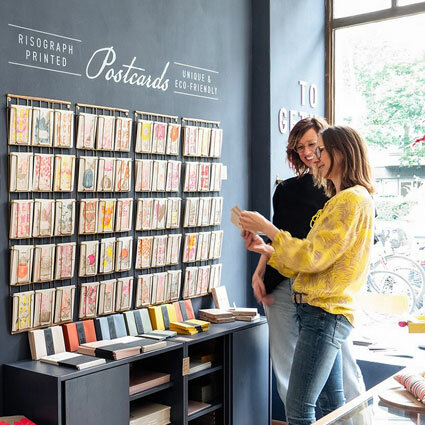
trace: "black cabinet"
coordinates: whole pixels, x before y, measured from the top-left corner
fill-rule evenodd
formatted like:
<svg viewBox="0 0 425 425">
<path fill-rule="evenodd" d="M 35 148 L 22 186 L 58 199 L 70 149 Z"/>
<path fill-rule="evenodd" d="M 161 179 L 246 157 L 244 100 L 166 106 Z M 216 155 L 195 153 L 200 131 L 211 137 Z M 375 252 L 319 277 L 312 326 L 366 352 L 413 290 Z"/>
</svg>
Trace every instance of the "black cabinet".
<svg viewBox="0 0 425 425">
<path fill-rule="evenodd" d="M 80 371 L 33 361 L 23 361 L 4 365 L 4 405 L 6 414 L 24 414 L 39 425 L 128 425 L 131 406 L 144 399 L 171 406 L 171 420 L 174 425 L 196 425 L 204 415 L 214 415 L 216 425 L 270 424 L 270 370 L 268 344 L 268 328 L 264 318 L 255 323 L 238 322 L 211 326 L 209 331 L 188 337 L 172 339 L 165 348 L 118 361 L 109 361 L 104 365 Z M 139 368 L 145 370 L 170 373 L 170 382 L 129 396 L 130 373 Z M 189 358 L 211 355 L 211 367 L 189 374 L 186 366 Z M 200 390 L 210 406 L 190 414 L 187 407 L 191 397 L 201 402 Z"/>
</svg>

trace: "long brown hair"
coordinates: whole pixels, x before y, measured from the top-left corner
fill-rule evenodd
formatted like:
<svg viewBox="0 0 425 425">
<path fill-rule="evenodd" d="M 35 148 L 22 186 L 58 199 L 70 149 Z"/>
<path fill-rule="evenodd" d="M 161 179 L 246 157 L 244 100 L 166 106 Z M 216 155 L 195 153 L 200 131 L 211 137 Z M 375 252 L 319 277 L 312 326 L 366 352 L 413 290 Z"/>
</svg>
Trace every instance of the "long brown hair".
<svg viewBox="0 0 425 425">
<path fill-rule="evenodd" d="M 330 158 L 330 167 L 328 174 L 332 171 L 334 164 L 334 152 L 337 151 L 342 155 L 341 166 L 341 174 L 342 174 L 340 191 L 358 185 L 365 187 L 371 195 L 375 191 L 373 183 L 372 170 L 368 158 L 367 147 L 365 142 L 361 135 L 355 130 L 347 126 L 333 126 L 325 129 L 320 132 L 325 148 Z M 320 182 L 328 196 L 335 196 L 336 190 L 332 182 L 324 176 Z"/>
<path fill-rule="evenodd" d="M 288 143 L 286 151 L 288 160 L 293 166 L 297 175 L 300 176 L 309 172 L 309 168 L 303 163 L 296 151 L 297 144 L 307 131 L 314 129 L 318 133 L 322 130 L 328 127 L 328 125 L 326 121 L 320 118 L 314 117 L 309 117 L 298 121 L 290 132 L 288 139 Z"/>
</svg>

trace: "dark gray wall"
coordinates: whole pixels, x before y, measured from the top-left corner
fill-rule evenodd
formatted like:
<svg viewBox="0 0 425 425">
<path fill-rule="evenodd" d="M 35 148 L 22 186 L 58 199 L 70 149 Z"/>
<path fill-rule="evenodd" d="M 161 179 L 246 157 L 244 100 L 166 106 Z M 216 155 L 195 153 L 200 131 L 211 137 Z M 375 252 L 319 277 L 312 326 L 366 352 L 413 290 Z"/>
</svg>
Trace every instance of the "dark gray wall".
<svg viewBox="0 0 425 425">
<path fill-rule="evenodd" d="M 93 104 L 140 110 L 221 121 L 224 132 L 222 162 L 228 165 L 228 180 L 223 182 L 224 210 L 223 218 L 224 242 L 222 255 L 223 269 L 223 282 L 227 287 L 230 301 L 242 306 L 248 303 L 245 281 L 247 266 L 246 254 L 237 229 L 230 224 L 230 208 L 236 204 L 243 206 L 248 204 L 248 169 L 250 126 L 251 4 L 245 0 L 216 0 L 212 2 L 197 0 L 174 1 L 160 0 L 84 0 L 62 1 L 3 0 L 0 4 L 0 124 L 1 131 L 0 220 L 3 225 L 0 241 L 0 262 L 3 279 L 0 288 L 0 364 L 30 357 L 26 334 L 10 335 L 10 320 L 11 316 L 8 277 L 9 262 L 7 232 L 8 221 L 7 168 L 6 93 L 28 95 Z M 97 49 L 114 46 L 117 57 L 113 67 L 118 71 L 123 64 L 129 64 L 133 57 L 137 57 L 134 65 L 143 68 L 154 77 L 160 76 L 166 63 L 170 62 L 165 78 L 170 80 L 168 89 L 164 91 L 106 81 L 103 73 L 98 79 L 90 79 L 85 76 L 87 62 Z M 40 64 L 25 58 L 26 49 L 38 52 L 42 50 L 18 43 L 18 33 L 29 34 L 28 30 L 14 27 L 10 24 L 77 39 L 82 41 L 71 41 L 40 33 L 30 33 L 43 39 L 70 42 L 73 46 L 73 54 L 66 54 L 67 66 Z M 218 72 L 206 72 L 217 89 L 216 100 L 178 94 L 174 85 L 175 79 L 182 79 L 182 67 L 174 62 L 197 66 Z M 15 65 L 8 62 L 47 67 L 82 75 L 80 76 Z M 197 308 L 201 303 L 209 304 L 211 298 L 193 301 Z M 100 65 L 96 57 L 93 64 Z M 0 392 L 0 414 L 2 396 Z"/>
</svg>

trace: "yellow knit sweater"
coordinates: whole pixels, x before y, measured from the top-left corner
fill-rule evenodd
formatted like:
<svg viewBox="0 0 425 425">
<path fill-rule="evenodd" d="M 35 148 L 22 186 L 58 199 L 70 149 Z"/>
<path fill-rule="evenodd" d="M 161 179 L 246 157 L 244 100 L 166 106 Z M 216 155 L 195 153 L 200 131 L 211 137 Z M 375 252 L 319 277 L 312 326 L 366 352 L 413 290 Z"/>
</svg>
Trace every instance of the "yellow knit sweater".
<svg viewBox="0 0 425 425">
<path fill-rule="evenodd" d="M 356 295 L 366 281 L 368 271 L 370 251 L 373 239 L 374 206 L 372 198 L 366 189 L 358 185 L 339 192 L 326 203 L 323 209 L 319 212 L 311 230 L 305 239 L 293 238 L 287 231 L 280 231 L 275 237 L 272 244 L 274 252 L 268 263 L 286 277 L 296 277 L 292 290 L 305 294 L 302 301 L 311 305 L 319 307 L 332 314 L 343 314 L 353 325 Z"/>
</svg>

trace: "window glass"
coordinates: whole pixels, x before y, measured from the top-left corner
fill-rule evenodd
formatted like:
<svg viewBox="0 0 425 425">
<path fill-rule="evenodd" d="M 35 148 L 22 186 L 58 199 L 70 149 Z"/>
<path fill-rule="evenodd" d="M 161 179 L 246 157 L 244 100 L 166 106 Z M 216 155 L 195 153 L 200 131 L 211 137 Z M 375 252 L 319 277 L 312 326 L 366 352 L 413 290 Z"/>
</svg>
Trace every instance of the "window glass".
<svg viewBox="0 0 425 425">
<path fill-rule="evenodd" d="M 391 0 L 356 0 L 352 1 L 346 0 L 334 0 L 334 4 L 333 8 L 334 18 L 338 18 L 351 16 L 371 12 L 386 9 L 391 7 Z"/>
</svg>

